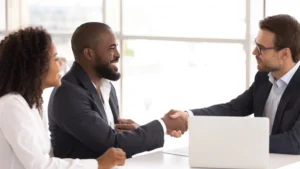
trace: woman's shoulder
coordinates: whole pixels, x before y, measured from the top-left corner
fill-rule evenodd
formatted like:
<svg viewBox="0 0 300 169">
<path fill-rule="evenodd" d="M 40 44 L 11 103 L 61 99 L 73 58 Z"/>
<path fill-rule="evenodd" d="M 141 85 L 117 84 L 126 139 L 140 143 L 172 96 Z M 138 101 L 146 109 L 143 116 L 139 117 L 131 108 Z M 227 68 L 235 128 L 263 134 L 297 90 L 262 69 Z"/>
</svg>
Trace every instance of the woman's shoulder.
<svg viewBox="0 0 300 169">
<path fill-rule="evenodd" d="M 28 107 L 28 105 L 26 101 L 23 96 L 19 95 L 21 94 L 10 93 L 5 95 L 1 97 L 0 98 L 0 106 L 1 108 L 9 106 L 9 107 L 13 106 L 16 107 L 20 106 L 23 107 L 25 107 L 23 106 Z"/>
<path fill-rule="evenodd" d="M 10 93 L 5 95 L 1 97 L 0 96 L 0 101 L 14 101 L 12 100 L 21 101 L 25 101 L 24 97 L 22 95 L 15 93 Z"/>
</svg>

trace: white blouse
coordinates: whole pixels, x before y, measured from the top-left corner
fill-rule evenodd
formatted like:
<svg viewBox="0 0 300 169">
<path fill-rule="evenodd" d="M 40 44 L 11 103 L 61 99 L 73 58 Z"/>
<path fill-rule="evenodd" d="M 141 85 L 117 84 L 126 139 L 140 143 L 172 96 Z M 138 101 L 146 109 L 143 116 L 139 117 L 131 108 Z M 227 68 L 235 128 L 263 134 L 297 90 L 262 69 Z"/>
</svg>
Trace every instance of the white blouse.
<svg viewBox="0 0 300 169">
<path fill-rule="evenodd" d="M 42 119 L 37 109 L 35 108 L 31 109 L 23 97 L 18 94 L 8 94 L 0 98 L 0 168 L 3 169 L 97 169 L 98 165 L 97 161 L 93 159 L 84 160 L 74 159 L 61 159 L 53 157 L 50 157 L 51 145 L 50 138 L 48 134 L 49 130 L 47 129 L 48 124 L 44 124 Z"/>
</svg>

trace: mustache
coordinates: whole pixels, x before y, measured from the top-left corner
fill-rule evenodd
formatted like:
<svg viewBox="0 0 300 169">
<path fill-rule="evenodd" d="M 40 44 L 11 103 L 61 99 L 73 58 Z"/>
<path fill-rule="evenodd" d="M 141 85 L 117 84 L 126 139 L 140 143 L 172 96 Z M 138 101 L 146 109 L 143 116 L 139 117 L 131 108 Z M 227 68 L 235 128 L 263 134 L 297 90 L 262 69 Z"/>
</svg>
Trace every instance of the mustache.
<svg viewBox="0 0 300 169">
<path fill-rule="evenodd" d="M 118 62 L 120 58 L 121 57 L 119 57 L 115 58 L 115 59 L 111 61 L 111 63 Z"/>
</svg>

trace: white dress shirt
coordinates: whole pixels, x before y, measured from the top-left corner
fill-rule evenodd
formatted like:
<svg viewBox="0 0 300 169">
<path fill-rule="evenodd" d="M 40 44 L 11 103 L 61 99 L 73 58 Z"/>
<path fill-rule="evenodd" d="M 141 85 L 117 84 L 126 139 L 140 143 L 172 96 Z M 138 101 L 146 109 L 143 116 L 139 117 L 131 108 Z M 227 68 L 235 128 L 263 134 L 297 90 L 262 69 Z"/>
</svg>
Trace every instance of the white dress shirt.
<svg viewBox="0 0 300 169">
<path fill-rule="evenodd" d="M 111 84 L 109 80 L 102 78 L 102 80 L 100 82 L 100 90 L 103 98 L 104 104 L 103 102 L 103 107 L 104 107 L 108 122 L 109 126 L 111 126 L 114 130 L 114 119 L 113 114 L 111 108 L 109 104 L 109 100 L 111 89 Z M 163 128 L 164 133 L 166 133 L 166 126 L 162 120 L 160 119 L 158 119 Z M 96 89 L 96 85 L 93 83 L 95 87 Z M 101 98 L 101 94 L 99 97 Z"/>
<path fill-rule="evenodd" d="M 104 107 L 108 122 L 108 123 L 114 130 L 114 119 L 113 115 L 109 102 L 111 87 L 111 85 L 109 81 L 105 79 L 102 79 L 100 83 L 100 89 L 102 94 L 103 100 L 104 104 L 103 102 L 103 107 Z"/>
<path fill-rule="evenodd" d="M 267 100 L 265 105 L 264 112 L 264 116 L 269 118 L 270 122 L 270 135 L 272 130 L 272 129 L 278 106 L 282 96 L 285 90 L 291 79 L 299 67 L 300 63 L 299 61 L 296 65 L 280 78 L 281 79 L 276 80 L 271 72 L 268 74 L 269 78 L 269 80 L 272 84 L 272 88 L 271 89 Z"/>
<path fill-rule="evenodd" d="M 50 156 L 51 146 L 50 138 L 48 134 L 48 129 L 44 123 L 37 109 L 35 108 L 30 108 L 24 98 L 18 94 L 8 94 L 0 98 L 0 168 L 3 169 L 97 169 L 98 165 L 97 161 L 93 159 L 82 160 L 76 159 L 61 159 Z"/>
</svg>

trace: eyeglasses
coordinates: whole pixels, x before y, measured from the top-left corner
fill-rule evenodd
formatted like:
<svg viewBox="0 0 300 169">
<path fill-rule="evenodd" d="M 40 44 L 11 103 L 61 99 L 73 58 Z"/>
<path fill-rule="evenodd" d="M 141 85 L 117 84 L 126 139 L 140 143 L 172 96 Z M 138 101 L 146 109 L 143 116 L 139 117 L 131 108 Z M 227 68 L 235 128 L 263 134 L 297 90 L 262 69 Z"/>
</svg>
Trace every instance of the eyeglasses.
<svg viewBox="0 0 300 169">
<path fill-rule="evenodd" d="M 255 38 L 256 49 L 258 50 L 259 56 L 263 54 L 261 53 L 265 50 L 277 50 L 281 48 L 277 47 L 265 47 L 259 44 L 258 45 Z"/>
</svg>

